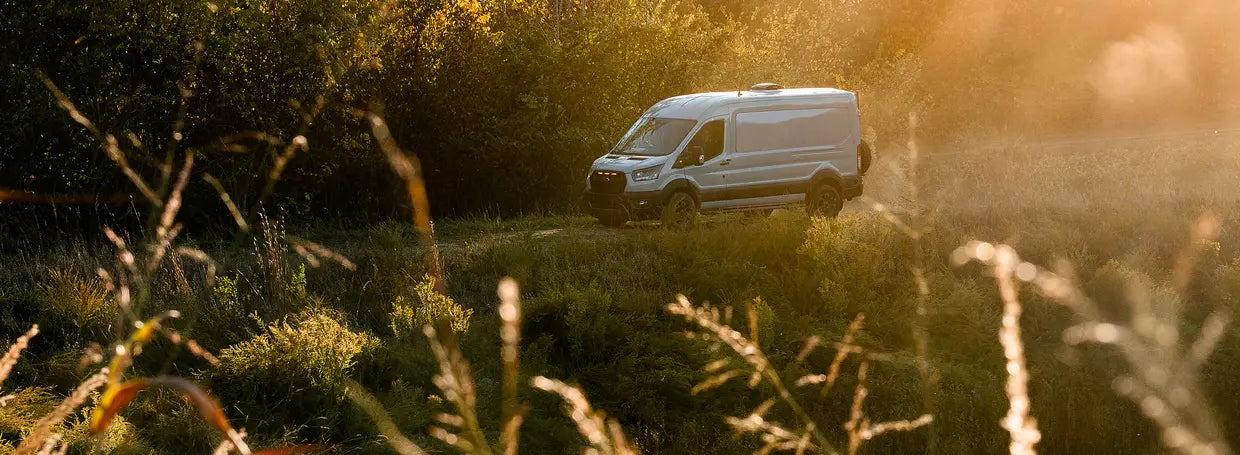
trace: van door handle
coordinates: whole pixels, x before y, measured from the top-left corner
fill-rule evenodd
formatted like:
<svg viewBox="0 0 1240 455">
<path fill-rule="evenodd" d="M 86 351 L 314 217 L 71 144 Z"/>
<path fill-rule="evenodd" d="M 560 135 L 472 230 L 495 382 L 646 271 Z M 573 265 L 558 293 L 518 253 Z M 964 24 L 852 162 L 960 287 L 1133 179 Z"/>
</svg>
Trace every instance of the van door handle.
<svg viewBox="0 0 1240 455">
<path fill-rule="evenodd" d="M 724 159 L 726 160 L 722 160 L 720 163 L 721 166 L 725 166 L 731 163 L 731 160 L 729 159 Z"/>
</svg>

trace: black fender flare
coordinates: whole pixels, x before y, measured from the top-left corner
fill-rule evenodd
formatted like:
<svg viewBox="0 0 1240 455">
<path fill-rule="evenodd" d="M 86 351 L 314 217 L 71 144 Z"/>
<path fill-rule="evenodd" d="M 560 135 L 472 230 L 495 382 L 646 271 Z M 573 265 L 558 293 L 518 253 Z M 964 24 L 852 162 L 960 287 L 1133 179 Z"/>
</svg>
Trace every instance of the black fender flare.
<svg viewBox="0 0 1240 455">
<path fill-rule="evenodd" d="M 701 203 L 700 193 L 698 187 L 691 181 L 685 178 L 679 178 L 670 182 L 661 190 L 660 199 L 660 205 L 664 204 L 674 193 L 682 191 L 687 192 L 693 198 L 696 205 L 700 207 Z"/>
<path fill-rule="evenodd" d="M 842 193 L 844 188 L 844 180 L 837 170 L 830 168 L 825 168 L 816 172 L 811 179 L 810 187 L 807 191 L 807 195 L 818 185 L 822 183 L 827 183 L 836 187 L 836 189 Z"/>
</svg>

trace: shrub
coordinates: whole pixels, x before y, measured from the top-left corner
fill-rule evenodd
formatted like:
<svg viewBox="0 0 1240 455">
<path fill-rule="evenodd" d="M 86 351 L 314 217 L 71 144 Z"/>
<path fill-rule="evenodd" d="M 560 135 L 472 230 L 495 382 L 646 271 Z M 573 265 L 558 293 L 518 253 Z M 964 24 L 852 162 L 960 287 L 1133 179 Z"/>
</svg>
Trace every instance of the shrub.
<svg viewBox="0 0 1240 455">
<path fill-rule="evenodd" d="M 412 308 L 405 304 L 405 298 L 398 296 L 393 304 L 393 308 L 390 314 L 391 328 L 398 338 L 422 337 L 422 327 L 435 324 L 439 319 L 446 318 L 450 321 L 450 325 L 455 333 L 462 334 L 468 330 L 471 316 L 474 312 L 470 309 L 464 309 L 449 297 L 437 292 L 434 288 L 436 281 L 431 275 L 426 275 L 421 283 L 415 286 L 415 292 L 420 302 L 419 306 Z"/>
<path fill-rule="evenodd" d="M 305 302 L 309 300 L 309 294 L 307 290 L 307 282 L 305 265 L 301 264 L 295 272 L 290 275 L 284 285 L 285 294 L 295 302 Z"/>
<path fill-rule="evenodd" d="M 261 321 L 255 322 L 256 316 L 248 307 L 242 299 L 244 294 L 240 292 L 238 279 L 227 276 L 218 276 L 211 290 L 211 299 L 203 310 L 198 327 L 193 333 L 194 337 L 205 346 L 212 349 L 219 349 L 245 340 L 254 336 L 256 332 L 261 330 L 263 325 Z"/>
<path fill-rule="evenodd" d="M 246 411 L 242 415 L 273 417 L 272 421 L 259 421 L 257 425 L 279 424 L 287 428 L 314 423 L 315 427 L 332 427 L 340 414 L 336 406 L 343 397 L 344 381 L 357 361 L 378 347 L 378 340 L 370 334 L 352 332 L 343 324 L 319 309 L 300 314 L 269 325 L 265 333 L 220 351 L 218 368 L 210 373 L 211 388 L 219 393 L 224 402 L 235 403 Z"/>
<path fill-rule="evenodd" d="M 0 436 L 7 440 L 16 440 L 34 430 L 36 421 L 56 407 L 58 400 L 50 391 L 51 387 L 31 387 L 21 389 L 11 392 L 6 404 L 0 408 Z"/>
<path fill-rule="evenodd" d="M 118 307 L 105 290 L 92 280 L 87 280 L 71 272 L 60 270 L 51 270 L 45 283 L 37 288 L 37 299 L 41 310 L 47 316 L 41 322 L 44 327 L 70 332 L 84 332 L 91 338 L 98 338 L 105 335 L 117 317 Z"/>
<path fill-rule="evenodd" d="M 56 408 L 62 398 L 51 393 L 51 387 L 39 386 L 19 389 L 9 394 L 5 405 L 0 407 L 0 452 L 7 453 L 15 447 L 17 442 L 34 430 L 37 422 Z M 150 450 L 140 450 L 134 443 L 135 427 L 121 416 L 116 416 L 106 430 L 97 437 L 90 435 L 87 430 L 90 408 L 86 407 L 75 414 L 69 415 L 63 423 L 54 427 L 54 432 L 61 434 L 64 442 L 81 451 L 76 453 L 87 453 L 90 446 L 99 449 L 101 453 L 148 453 Z"/>
<path fill-rule="evenodd" d="M 416 245 L 416 242 L 410 240 L 410 227 L 406 224 L 394 221 L 387 221 L 376 224 L 370 228 L 370 239 L 376 247 L 383 251 L 393 251 L 407 248 L 412 245 Z"/>
</svg>

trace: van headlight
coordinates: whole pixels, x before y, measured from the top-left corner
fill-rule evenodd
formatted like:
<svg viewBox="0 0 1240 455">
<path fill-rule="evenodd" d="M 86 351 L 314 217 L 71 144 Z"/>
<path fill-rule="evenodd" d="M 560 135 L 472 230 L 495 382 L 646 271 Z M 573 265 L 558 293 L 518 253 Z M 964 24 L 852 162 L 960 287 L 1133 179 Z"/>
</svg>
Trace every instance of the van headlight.
<svg viewBox="0 0 1240 455">
<path fill-rule="evenodd" d="M 663 165 L 655 166 L 642 169 L 635 170 L 632 174 L 633 181 L 635 182 L 655 180 L 659 177 L 659 172 L 662 166 Z"/>
</svg>

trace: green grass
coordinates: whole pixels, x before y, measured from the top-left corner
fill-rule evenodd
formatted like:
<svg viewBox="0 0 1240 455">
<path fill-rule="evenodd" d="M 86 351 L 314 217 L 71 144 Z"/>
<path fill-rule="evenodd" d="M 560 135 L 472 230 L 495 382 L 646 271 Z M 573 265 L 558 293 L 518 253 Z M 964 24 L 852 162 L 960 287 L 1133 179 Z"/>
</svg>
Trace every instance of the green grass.
<svg viewBox="0 0 1240 455">
<path fill-rule="evenodd" d="M 789 378 L 826 370 L 835 352 L 829 347 L 795 362 L 808 336 L 837 341 L 857 312 L 868 316 L 857 342 L 892 359 L 871 365 L 866 413 L 877 421 L 909 418 L 926 412 L 914 354 L 916 288 L 912 279 L 913 242 L 879 215 L 855 206 L 836 220 L 811 220 L 797 211 L 778 211 L 769 217 L 717 216 L 683 234 L 645 226 L 603 230 L 581 216 L 448 220 L 438 223 L 448 298 L 473 315 L 459 337 L 476 379 L 480 417 L 485 431 L 498 433 L 501 371 L 495 284 L 506 275 L 521 284 L 523 316 L 522 379 L 542 375 L 580 384 L 595 407 L 616 418 L 645 453 L 738 453 L 761 446 L 753 436 L 736 437 L 723 419 L 744 415 L 773 393 L 762 386 L 751 390 L 738 381 L 693 397 L 689 389 L 708 376 L 701 367 L 717 356 L 680 334 L 690 326 L 663 311 L 677 293 L 735 311 L 740 331 L 746 303 L 760 297 L 760 346 L 780 374 Z M 1240 302 L 1240 220 L 1234 194 L 1215 189 L 1237 170 L 1236 159 L 1222 149 L 1209 155 L 1171 155 L 1176 149 L 1098 151 L 1088 156 L 1017 154 L 1003 167 L 973 155 L 925 163 L 924 205 L 932 210 L 933 228 L 924 239 L 929 283 L 929 359 L 941 378 L 933 394 L 935 423 L 927 429 L 884 435 L 866 444 L 865 453 L 920 453 L 933 438 L 936 453 L 998 453 L 1005 449 L 1009 436 L 996 424 L 1007 410 L 1002 352 L 996 337 L 1001 308 L 993 283 L 979 266 L 952 267 L 946 260 L 955 248 L 972 238 L 1007 241 L 1036 264 L 1065 258 L 1108 317 L 1126 324 L 1129 283 L 1140 283 L 1178 309 L 1180 332 L 1195 335 L 1207 310 Z M 425 447 L 445 448 L 425 435 L 434 415 L 448 409 L 429 378 L 436 367 L 424 340 L 395 329 L 390 315 L 411 314 L 425 271 L 413 232 L 406 224 L 394 222 L 362 230 L 295 232 L 339 251 L 359 265 L 354 272 L 330 263 L 314 269 L 292 252 L 262 246 L 202 241 L 220 264 L 221 280 L 207 288 L 196 268 L 186 265 L 190 296 L 171 277 L 154 282 L 154 299 L 185 314 L 173 325 L 228 361 L 214 368 L 171 346 L 155 343 L 140 357 L 133 375 L 172 373 L 194 377 L 220 396 L 234 425 L 246 427 L 257 447 L 303 442 L 331 444 L 342 451 L 383 452 L 373 425 L 339 393 L 341 378 L 352 377 L 377 396 L 403 431 Z M 1107 347 L 1070 348 L 1062 342 L 1062 331 L 1074 323 L 1069 311 L 1031 292 L 1025 292 L 1024 337 L 1032 379 L 1030 391 L 1045 453 L 1145 453 L 1158 450 L 1158 430 L 1132 403 L 1111 392 L 1111 382 L 1125 370 L 1118 353 Z M 67 364 L 93 337 L 108 334 L 93 292 L 74 280 L 109 260 L 105 249 L 75 245 L 0 259 L 9 273 L 0 297 L 7 304 L 0 325 L 7 328 L 33 324 L 67 328 L 34 340 L 26 359 L 6 388 L 34 397 L 65 392 L 80 379 Z M 146 394 L 126 413 L 128 445 L 172 453 L 208 448 L 213 436 L 174 397 Z M 525 389 L 521 397 L 531 405 L 520 440 L 523 453 L 577 453 L 582 442 L 554 398 Z M 1240 366 L 1240 330 L 1229 329 L 1202 374 L 1207 399 L 1227 429 L 1240 424 L 1234 369 Z M 1189 296 L 1169 294 L 1172 264 L 1186 245 L 1191 221 L 1209 207 L 1221 216 L 1222 234 L 1203 256 Z M 856 364 L 846 361 L 839 387 L 823 400 L 814 388 L 793 390 L 824 433 L 842 446 Z M 900 189 L 899 174 L 876 171 L 867 184 L 876 189 Z M 333 351 L 310 341 L 327 335 L 352 342 Z M 796 417 L 777 406 L 767 418 L 795 425 Z M 895 198 L 895 210 L 905 216 L 912 202 Z M 13 443 L 17 430 L 3 430 L 0 438 Z"/>
</svg>

